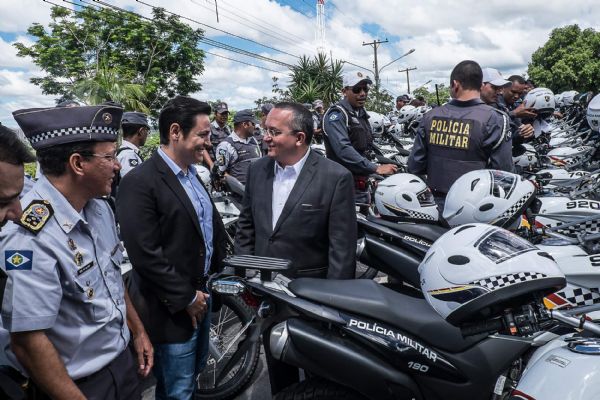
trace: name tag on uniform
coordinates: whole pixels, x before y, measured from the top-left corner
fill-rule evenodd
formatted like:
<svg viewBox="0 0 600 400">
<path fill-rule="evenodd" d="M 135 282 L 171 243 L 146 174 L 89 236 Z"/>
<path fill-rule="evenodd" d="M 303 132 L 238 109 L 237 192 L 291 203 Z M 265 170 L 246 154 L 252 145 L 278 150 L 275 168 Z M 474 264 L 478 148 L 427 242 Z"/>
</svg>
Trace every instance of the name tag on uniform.
<svg viewBox="0 0 600 400">
<path fill-rule="evenodd" d="M 463 150 L 469 149 L 470 135 L 474 127 L 474 121 L 469 119 L 458 119 L 439 117 L 434 117 L 431 121 L 431 126 L 430 124 L 428 143 L 433 145 Z"/>
<path fill-rule="evenodd" d="M 81 275 L 92 268 L 94 266 L 94 262 L 92 260 L 91 262 L 81 268 L 77 270 L 77 275 L 79 276 Z"/>
</svg>

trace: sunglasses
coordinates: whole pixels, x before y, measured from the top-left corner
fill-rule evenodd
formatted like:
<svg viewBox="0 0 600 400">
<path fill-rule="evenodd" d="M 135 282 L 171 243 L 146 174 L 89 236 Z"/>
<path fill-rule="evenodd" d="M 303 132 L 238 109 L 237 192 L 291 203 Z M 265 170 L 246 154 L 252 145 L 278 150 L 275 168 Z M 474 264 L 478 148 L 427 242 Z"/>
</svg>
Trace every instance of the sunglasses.
<svg viewBox="0 0 600 400">
<path fill-rule="evenodd" d="M 354 94 L 360 94 L 361 91 L 363 91 L 366 93 L 368 93 L 370 89 L 368 86 L 353 86 L 351 89 Z"/>
</svg>

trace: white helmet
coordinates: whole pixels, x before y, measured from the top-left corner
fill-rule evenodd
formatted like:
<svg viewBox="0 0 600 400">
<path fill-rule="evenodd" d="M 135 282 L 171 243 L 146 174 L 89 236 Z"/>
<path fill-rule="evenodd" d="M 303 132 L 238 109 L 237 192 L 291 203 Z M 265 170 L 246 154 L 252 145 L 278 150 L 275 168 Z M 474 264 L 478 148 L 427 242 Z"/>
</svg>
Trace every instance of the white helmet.
<svg viewBox="0 0 600 400">
<path fill-rule="evenodd" d="M 409 122 L 413 119 L 415 115 L 415 111 L 416 107 L 409 105 L 404 105 L 399 111 L 397 123 L 403 123 L 405 124 Z"/>
<path fill-rule="evenodd" d="M 383 115 L 372 111 L 368 111 L 369 118 L 369 122 L 371 126 L 372 132 L 377 135 L 381 135 L 384 131 L 386 124 L 386 120 L 387 118 Z M 388 119 L 388 123 L 389 125 L 389 121 Z"/>
<path fill-rule="evenodd" d="M 537 153 L 532 145 L 526 143 L 522 145 L 524 150 L 521 154 L 517 156 L 513 156 L 513 161 L 515 165 L 524 168 L 537 165 L 538 161 Z"/>
<path fill-rule="evenodd" d="M 439 216 L 436 203 L 430 190 L 422 179 L 414 175 L 406 173 L 401 173 L 390 176 L 379 183 L 375 194 L 375 204 L 379 213 L 384 218 L 388 216 L 437 221 Z"/>
<path fill-rule="evenodd" d="M 586 115 L 588 123 L 591 129 L 596 132 L 600 131 L 600 94 L 597 95 L 589 102 Z"/>
<path fill-rule="evenodd" d="M 574 104 L 575 98 L 575 96 L 580 92 L 573 90 L 570 91 L 566 91 L 562 93 L 561 93 L 564 107 L 565 106 L 570 106 Z"/>
<path fill-rule="evenodd" d="M 433 108 L 430 106 L 419 106 L 418 108 L 417 106 L 414 112 L 415 116 L 414 117 L 414 121 L 418 123 L 420 122 L 425 114 Z"/>
<path fill-rule="evenodd" d="M 467 173 L 460 177 L 451 187 L 447 194 L 443 213 L 443 217 L 451 227 L 476 222 L 487 223 L 507 228 L 514 224 L 532 200 L 535 194 L 536 188 L 533 183 L 516 174 L 498 170 L 475 170 Z"/>
<path fill-rule="evenodd" d="M 200 177 L 201 180 L 204 184 L 207 187 L 211 185 L 211 174 L 208 168 L 201 164 L 197 164 L 196 167 L 197 172 Z"/>
<path fill-rule="evenodd" d="M 484 224 L 468 224 L 451 230 L 444 234 L 431 246 L 419 268 L 422 292 L 429 303 L 439 315 L 451 324 L 458 325 L 468 321 L 494 317 L 506 307 L 512 305 L 522 305 L 524 299 L 528 300 L 536 295 L 545 295 L 560 289 L 566 285 L 565 277 L 552 257 L 524 239 L 504 229 Z"/>
<path fill-rule="evenodd" d="M 555 97 L 555 103 L 556 107 L 562 107 L 564 106 L 563 97 L 562 93 L 560 94 L 555 94 L 554 99 Z"/>
<path fill-rule="evenodd" d="M 524 100 L 525 107 L 534 108 L 539 117 L 545 118 L 550 117 L 553 113 L 555 109 L 555 100 L 553 92 L 549 89 L 545 88 L 536 88 L 528 92 Z"/>
</svg>

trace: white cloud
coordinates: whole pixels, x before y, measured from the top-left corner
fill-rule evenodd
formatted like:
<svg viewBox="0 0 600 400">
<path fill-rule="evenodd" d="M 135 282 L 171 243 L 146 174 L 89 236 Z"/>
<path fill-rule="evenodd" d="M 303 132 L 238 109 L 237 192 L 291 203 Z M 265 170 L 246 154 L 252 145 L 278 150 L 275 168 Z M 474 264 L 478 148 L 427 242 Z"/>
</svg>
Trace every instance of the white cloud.
<svg viewBox="0 0 600 400">
<path fill-rule="evenodd" d="M 397 71 L 402 68 L 416 66 L 417 70 L 410 72 L 411 88 L 416 87 L 431 79 L 433 83 L 447 83 L 452 66 L 464 59 L 474 59 L 482 65 L 500 69 L 506 75 L 525 72 L 532 52 L 545 43 L 552 28 L 577 23 L 583 27 L 595 27 L 600 17 L 600 9 L 594 0 L 580 0 L 569 3 L 557 0 L 534 0 L 518 3 L 508 3 L 504 0 L 447 2 L 436 0 L 409 1 L 383 0 L 375 3 L 356 0 L 331 0 L 326 3 L 327 21 L 326 25 L 327 43 L 334 58 L 347 60 L 369 69 L 373 68 L 373 49 L 362 43 L 376 38 L 360 26 L 364 24 L 379 24 L 379 39 L 390 38 L 390 42 L 380 45 L 378 53 L 380 66 L 387 64 L 411 48 L 417 49 L 414 53 L 386 67 L 381 75 L 382 85 L 395 95 L 406 91 L 406 74 Z M 291 6 L 313 16 L 306 7 L 307 2 L 292 2 L 284 5 L 272 0 L 218 0 L 219 23 L 216 19 L 214 0 L 174 0 L 167 2 L 145 0 L 191 19 L 268 45 L 294 55 L 315 54 L 315 19 L 294 11 Z M 271 95 L 271 72 L 209 55 L 205 61 L 205 73 L 199 77 L 204 89 L 194 96 L 205 99 L 222 99 L 235 109 L 254 107 L 254 99 Z M 53 104 L 50 97 L 41 95 L 40 90 L 28 82 L 29 77 L 36 73 L 31 61 L 17 57 L 11 40 L 1 40 L 0 83 L 0 120 L 4 122 L 6 113 L 12 107 L 20 107 L 25 104 Z M 25 31 L 32 22 L 47 24 L 50 19 L 50 7 L 40 0 L 24 0 L 19 2 L 1 2 L 0 7 L 0 29 L 21 41 L 26 38 Z M 293 57 L 230 36 L 190 21 L 192 27 L 204 29 L 206 37 L 217 40 L 291 64 L 296 63 Z M 213 47 L 210 52 L 280 71 L 286 68 Z M 134 0 L 111 0 L 112 4 L 151 16 L 150 8 Z M 285 86 L 286 76 L 277 75 Z M 357 68 L 347 65 L 347 69 Z"/>
</svg>

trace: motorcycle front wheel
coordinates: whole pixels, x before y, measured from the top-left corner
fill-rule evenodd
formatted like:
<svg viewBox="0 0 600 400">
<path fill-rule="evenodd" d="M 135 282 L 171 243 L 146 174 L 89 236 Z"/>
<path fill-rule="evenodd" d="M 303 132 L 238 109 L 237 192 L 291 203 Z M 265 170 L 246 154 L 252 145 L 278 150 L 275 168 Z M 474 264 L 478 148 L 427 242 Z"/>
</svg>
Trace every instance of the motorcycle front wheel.
<svg viewBox="0 0 600 400">
<path fill-rule="evenodd" d="M 217 383 L 217 378 L 225 365 L 236 351 L 240 342 L 248 335 L 248 327 L 254 315 L 253 309 L 246 304 L 243 299 L 237 296 L 222 296 L 223 303 L 219 311 L 212 314 L 210 334 L 209 357 L 205 369 L 197 378 L 198 387 L 194 399 L 199 400 L 203 399 L 220 400 L 232 399 L 246 387 L 251 380 L 255 372 L 260 354 L 260 341 L 250 346 L 248 350 L 221 381 Z"/>
</svg>

